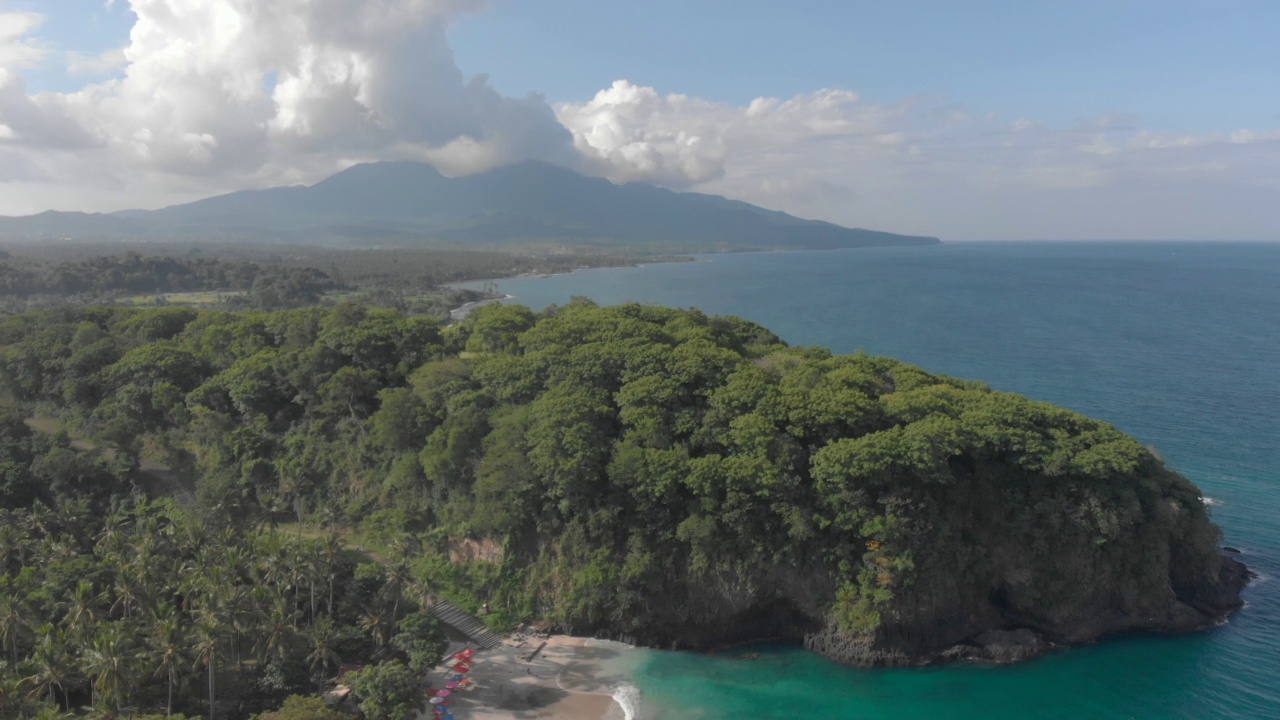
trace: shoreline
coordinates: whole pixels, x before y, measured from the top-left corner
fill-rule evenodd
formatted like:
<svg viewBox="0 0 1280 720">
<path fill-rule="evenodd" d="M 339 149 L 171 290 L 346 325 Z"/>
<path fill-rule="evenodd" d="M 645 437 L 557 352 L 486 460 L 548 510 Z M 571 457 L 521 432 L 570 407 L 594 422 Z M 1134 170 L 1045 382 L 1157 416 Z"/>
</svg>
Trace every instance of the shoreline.
<svg viewBox="0 0 1280 720">
<path fill-rule="evenodd" d="M 641 267 L 649 265 L 674 263 L 701 262 L 698 256 L 704 253 L 685 255 L 645 257 L 628 260 L 616 264 L 584 265 L 562 270 L 550 271 L 528 271 L 519 273 L 453 281 L 442 283 L 437 287 L 457 288 L 458 286 L 515 279 L 542 278 L 548 278 L 566 275 L 585 270 L 619 269 Z"/>
<path fill-rule="evenodd" d="M 555 718 L 565 720 L 600 720 L 629 717 L 628 711 L 615 700 L 615 691 L 628 680 L 620 667 L 626 648 L 600 644 L 589 638 L 554 634 L 544 641 L 531 639 L 519 643 L 507 637 L 501 646 L 475 653 L 468 677 L 470 688 L 457 690 L 449 699 L 454 713 L 469 720 L 526 720 Z M 427 678 L 433 687 L 440 687 L 452 671 L 442 665 L 431 672 Z M 430 720 L 429 710 L 419 714 L 419 720 Z M 535 658 L 527 659 L 542 645 Z"/>
<path fill-rule="evenodd" d="M 463 320 L 471 312 L 476 309 L 487 305 L 499 303 L 508 300 L 515 299 L 513 295 L 505 294 L 501 297 L 491 298 L 470 302 L 456 308 L 449 309 L 449 325 Z"/>
</svg>

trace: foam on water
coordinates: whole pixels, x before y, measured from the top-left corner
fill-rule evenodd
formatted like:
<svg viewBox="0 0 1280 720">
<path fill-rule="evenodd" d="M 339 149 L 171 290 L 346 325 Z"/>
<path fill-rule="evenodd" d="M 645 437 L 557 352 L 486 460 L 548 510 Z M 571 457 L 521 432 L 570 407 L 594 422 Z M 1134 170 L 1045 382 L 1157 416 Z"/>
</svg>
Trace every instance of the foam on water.
<svg viewBox="0 0 1280 720">
<path fill-rule="evenodd" d="M 640 718 L 641 692 L 638 687 L 629 683 L 620 683 L 613 693 L 614 706 L 609 716 L 609 720 L 636 720 Z"/>
</svg>

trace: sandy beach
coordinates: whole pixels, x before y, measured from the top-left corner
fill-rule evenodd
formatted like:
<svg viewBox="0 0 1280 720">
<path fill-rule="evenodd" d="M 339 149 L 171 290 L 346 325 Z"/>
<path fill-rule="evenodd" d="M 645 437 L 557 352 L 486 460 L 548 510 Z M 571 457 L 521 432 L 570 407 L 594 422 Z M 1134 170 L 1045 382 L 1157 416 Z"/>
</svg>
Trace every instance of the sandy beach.
<svg viewBox="0 0 1280 720">
<path fill-rule="evenodd" d="M 579 637 L 552 636 L 546 640 L 530 639 L 519 645 L 509 639 L 500 647 L 476 653 L 468 676 L 474 686 L 454 692 L 450 699 L 451 708 L 458 720 L 523 720 L 539 718 L 556 718 L 566 720 L 599 720 L 625 717 L 613 699 L 614 690 L 625 679 L 617 670 L 618 660 L 625 651 L 623 647 Z M 441 687 L 451 672 L 442 667 L 430 675 L 433 687 Z"/>
<path fill-rule="evenodd" d="M 508 294 L 498 298 L 493 298 L 471 302 L 450 310 L 450 324 L 463 320 L 471 312 L 477 308 L 514 299 L 514 296 Z"/>
</svg>

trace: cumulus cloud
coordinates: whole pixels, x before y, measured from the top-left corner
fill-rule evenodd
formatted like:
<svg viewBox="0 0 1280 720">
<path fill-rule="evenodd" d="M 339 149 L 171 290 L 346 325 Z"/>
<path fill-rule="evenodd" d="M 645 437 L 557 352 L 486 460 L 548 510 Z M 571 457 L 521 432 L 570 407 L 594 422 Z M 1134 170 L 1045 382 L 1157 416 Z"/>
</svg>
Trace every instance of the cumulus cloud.
<svg viewBox="0 0 1280 720">
<path fill-rule="evenodd" d="M 67 68 L 70 75 L 98 77 L 110 74 L 123 68 L 127 63 L 123 48 L 116 48 L 99 54 L 88 54 L 72 51 L 67 53 Z"/>
<path fill-rule="evenodd" d="M 14 69 L 28 67 L 44 57 L 45 51 L 29 37 L 30 33 L 42 23 L 43 17 L 35 12 L 0 11 L 0 68 Z"/>
<path fill-rule="evenodd" d="M 1008 120 L 960 107 L 944 98 L 919 96 L 888 104 L 868 101 L 851 91 L 828 89 L 784 99 L 760 98 L 740 107 L 681 95 L 663 95 L 654 89 L 619 80 L 586 102 L 557 104 L 556 112 L 591 170 L 617 181 L 643 181 L 725 195 L 798 214 L 847 224 L 957 237 L 1210 237 L 1229 212 L 1233 221 L 1248 217 L 1257 237 L 1276 230 L 1259 211 L 1256 194 L 1276 185 L 1280 166 L 1280 131 L 1197 135 L 1143 130 L 1140 117 L 1118 114 L 1085 119 L 1059 130 L 1027 119 Z M 1146 218 L 1140 225 L 1114 222 L 1121 215 Z M 1128 202 L 1132 210 L 1116 212 L 1117 202 Z M 1118 227 L 1107 234 L 1104 220 Z"/>
<path fill-rule="evenodd" d="M 136 22 L 124 49 L 97 57 L 70 56 L 71 69 L 99 74 L 118 68 L 121 76 L 74 92 L 29 94 L 17 70 L 39 58 L 39 49 L 27 37 L 40 21 L 33 13 L 0 14 L 0 121 L 7 129 L 0 141 L 48 154 L 76 152 L 63 163 L 112 168 L 123 186 L 177 185 L 193 192 L 314 179 L 358 160 L 419 159 L 433 163 L 449 174 L 463 174 L 530 157 L 570 162 L 574 157 L 569 135 L 541 97 L 508 98 L 495 91 L 484 77 L 466 78 L 456 64 L 445 35 L 450 25 L 462 16 L 485 9 L 486 0 L 274 0 L 260 3 L 235 0 L 130 0 Z M 30 162 L 9 165 L 9 176 L 33 170 Z"/>
<path fill-rule="evenodd" d="M 34 212 L 53 207 L 96 210 L 161 205 L 234 189 L 314 181 L 356 162 L 381 159 L 421 159 L 457 176 L 528 158 L 547 159 L 621 182 L 638 181 L 723 195 L 802 215 L 850 225 L 954 237 L 1263 237 L 1277 233 L 1271 208 L 1280 202 L 1280 128 L 1254 128 L 1219 134 L 1155 131 L 1134 115 L 1111 114 L 1057 128 L 1032 118 L 1005 119 L 944 97 L 920 96 L 889 102 L 869 100 L 848 89 L 827 89 L 734 105 L 619 80 L 586 100 L 549 106 L 539 95 L 513 99 L 497 92 L 484 76 L 466 78 L 455 62 L 446 34 L 454 23 L 491 5 L 482 0 L 130 0 L 136 22 L 125 47 L 99 56 L 67 55 L 68 69 L 91 83 L 72 93 L 31 92 L 22 73 L 49 57 L 36 37 L 42 17 L 31 12 L 0 12 L 0 214 Z"/>
</svg>

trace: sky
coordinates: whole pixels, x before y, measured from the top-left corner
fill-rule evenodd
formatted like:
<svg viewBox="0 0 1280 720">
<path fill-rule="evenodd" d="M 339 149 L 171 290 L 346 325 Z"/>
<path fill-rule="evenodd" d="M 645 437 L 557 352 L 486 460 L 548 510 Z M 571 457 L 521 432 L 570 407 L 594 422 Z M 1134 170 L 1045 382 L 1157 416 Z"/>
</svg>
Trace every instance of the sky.
<svg viewBox="0 0 1280 720">
<path fill-rule="evenodd" d="M 1269 0 L 1077 0 L 1060 4 L 1006 0 L 859 2 L 852 0 L 318 0 L 0 0 L 0 214 L 152 208 L 240 189 L 313 182 L 357 162 L 404 158 L 430 162 L 449 175 L 463 175 L 526 159 L 546 160 L 613 180 L 717 194 L 839 224 L 960 239 L 1280 239 L 1280 4 Z"/>
</svg>

